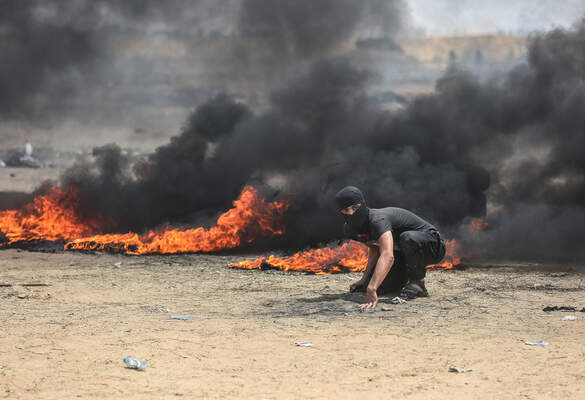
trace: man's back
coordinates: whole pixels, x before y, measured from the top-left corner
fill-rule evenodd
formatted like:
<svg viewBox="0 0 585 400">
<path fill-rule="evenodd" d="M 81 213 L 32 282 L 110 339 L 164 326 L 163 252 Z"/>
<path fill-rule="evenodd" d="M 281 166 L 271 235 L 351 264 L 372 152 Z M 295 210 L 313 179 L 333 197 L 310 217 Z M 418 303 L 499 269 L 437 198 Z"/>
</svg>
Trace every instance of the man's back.
<svg viewBox="0 0 585 400">
<path fill-rule="evenodd" d="M 437 230 L 433 225 L 411 212 L 402 208 L 392 207 L 377 209 L 370 209 L 369 218 L 369 224 L 370 240 L 377 240 L 384 232 L 391 231 L 394 237 L 398 237 L 402 233 L 406 231 L 421 231 L 428 232 L 432 230 Z"/>
</svg>

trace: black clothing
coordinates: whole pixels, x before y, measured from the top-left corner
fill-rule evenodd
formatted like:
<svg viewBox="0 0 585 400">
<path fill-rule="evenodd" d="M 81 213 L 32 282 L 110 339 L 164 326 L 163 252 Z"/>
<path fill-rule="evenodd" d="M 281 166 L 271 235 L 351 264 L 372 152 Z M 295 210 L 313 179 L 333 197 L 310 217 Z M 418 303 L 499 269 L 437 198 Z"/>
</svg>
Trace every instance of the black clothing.
<svg viewBox="0 0 585 400">
<path fill-rule="evenodd" d="M 388 207 L 380 209 L 370 209 L 369 228 L 370 239 L 377 240 L 384 233 L 388 231 L 392 231 L 395 241 L 403 232 L 410 231 L 423 231 L 428 232 L 432 230 L 437 231 L 435 227 L 415 214 L 405 209 L 394 207 Z"/>
<path fill-rule="evenodd" d="M 446 250 L 444 241 L 440 236 L 439 231 L 433 230 L 428 232 L 422 231 L 404 231 L 398 238 L 394 238 L 398 245 L 398 250 L 394 252 L 394 263 L 388 274 L 378 289 L 378 294 L 385 294 L 399 291 L 409 280 L 413 281 L 423 279 L 426 274 L 426 266 L 438 263 L 443 259 Z M 365 287 L 370 283 L 371 275 L 367 279 Z"/>
<path fill-rule="evenodd" d="M 380 209 L 368 209 L 367 230 L 361 231 L 355 229 L 353 224 L 346 222 L 343 227 L 343 232 L 346 237 L 357 241 L 366 242 L 378 240 L 381 235 L 387 231 L 391 231 L 396 242 L 401 234 L 407 231 L 422 231 L 426 232 L 437 231 L 435 227 L 415 214 L 407 210 L 395 207 L 388 207 Z"/>
<path fill-rule="evenodd" d="M 384 294 L 398 292 L 410 280 L 419 280 L 424 278 L 426 274 L 426 266 L 438 263 L 442 260 L 445 254 L 445 243 L 437 230 L 428 232 L 420 231 L 407 231 L 402 233 L 399 237 L 394 239 L 398 244 L 398 250 L 394 252 L 394 263 L 388 274 L 378 289 L 378 294 Z M 366 278 L 365 288 L 369 283 L 371 275 Z"/>
<path fill-rule="evenodd" d="M 369 211 L 362 193 L 358 188 L 352 186 L 348 186 L 340 190 L 336 195 L 336 202 L 340 210 L 359 203 L 360 207 L 352 214 L 342 214 L 345 221 L 348 227 L 351 227 L 351 231 L 359 233 L 366 233 L 368 229 Z"/>
<path fill-rule="evenodd" d="M 431 224 L 409 211 L 394 206 L 380 209 L 369 209 L 368 222 L 366 233 L 359 233 L 349 224 L 344 225 L 344 232 L 352 239 L 368 243 L 379 239 L 383 233 L 391 231 L 397 249 L 394 253 L 395 260 L 391 270 L 378 289 L 378 293 L 386 293 L 400 290 L 408 280 L 419 280 L 425 277 L 427 265 L 439 263 L 445 255 L 445 243 L 437 229 Z M 367 278 L 369 283 L 371 276 Z"/>
<path fill-rule="evenodd" d="M 360 203 L 365 206 L 365 199 L 361 191 L 357 188 L 353 186 L 346 186 L 337 193 L 335 197 L 336 202 L 339 210 L 341 210 L 355 204 Z"/>
</svg>

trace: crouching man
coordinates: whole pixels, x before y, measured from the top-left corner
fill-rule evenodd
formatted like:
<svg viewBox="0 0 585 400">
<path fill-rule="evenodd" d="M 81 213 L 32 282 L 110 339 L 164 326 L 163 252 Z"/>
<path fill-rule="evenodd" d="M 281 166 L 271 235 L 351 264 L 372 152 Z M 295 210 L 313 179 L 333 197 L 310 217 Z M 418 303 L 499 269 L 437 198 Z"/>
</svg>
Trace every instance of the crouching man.
<svg viewBox="0 0 585 400">
<path fill-rule="evenodd" d="M 363 194 L 357 187 L 347 186 L 337 193 L 336 202 L 345 222 L 343 228 L 346 237 L 366 243 L 369 248 L 367 267 L 361 279 L 350 286 L 350 291 L 365 291 L 366 295 L 365 303 L 361 305 L 361 309 L 374 308 L 378 303 L 378 294 L 398 292 L 401 297 L 408 299 L 429 296 L 425 286 L 426 265 L 440 263 L 445 254 L 445 243 L 439 232 L 433 225 L 407 210 L 394 207 L 375 209 L 367 207 Z"/>
</svg>

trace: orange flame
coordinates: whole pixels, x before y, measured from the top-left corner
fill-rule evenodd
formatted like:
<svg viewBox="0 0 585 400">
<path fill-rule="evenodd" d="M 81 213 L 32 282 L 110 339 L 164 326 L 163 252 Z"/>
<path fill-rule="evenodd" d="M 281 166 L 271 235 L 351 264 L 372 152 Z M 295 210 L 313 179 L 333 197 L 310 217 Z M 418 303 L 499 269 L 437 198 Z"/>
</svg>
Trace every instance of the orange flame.
<svg viewBox="0 0 585 400">
<path fill-rule="evenodd" d="M 65 191 L 52 187 L 43 195 L 38 196 L 30 203 L 19 210 L 10 210 L 0 211 L 0 231 L 6 239 L 1 245 L 5 246 L 22 241 L 34 242 L 44 240 L 49 241 L 70 240 L 74 238 L 94 233 L 96 224 L 88 221 L 82 221 L 77 212 L 78 208 L 78 202 L 76 192 L 72 187 Z"/>
<path fill-rule="evenodd" d="M 278 257 L 271 255 L 267 258 L 261 257 L 254 260 L 242 261 L 238 263 L 229 264 L 229 268 L 252 269 L 277 269 L 285 271 L 301 271 L 319 274 L 326 274 L 346 272 L 357 272 L 364 271 L 367 265 L 367 248 L 364 244 L 354 241 L 350 241 L 340 246 L 315 249 L 300 252 L 288 257 Z M 457 244 L 455 240 L 446 240 L 446 245 L 447 249 L 445 259 L 441 264 L 431 265 L 427 266 L 428 269 L 451 269 L 460 263 L 460 259 L 455 255 Z"/>
<path fill-rule="evenodd" d="M 49 188 L 44 195 L 38 196 L 29 204 L 18 210 L 0 211 L 0 232 L 4 237 L 0 247 L 19 242 L 52 241 L 68 241 L 65 250 L 103 250 L 130 254 L 208 252 L 237 247 L 251 242 L 259 238 L 284 234 L 283 216 L 288 208 L 287 202 L 266 202 L 252 186 L 246 186 L 238 199 L 233 202 L 234 207 L 220 216 L 212 228 L 174 229 L 164 226 L 141 235 L 131 232 L 124 234 L 103 234 L 87 237 L 97 232 L 98 221 L 83 221 L 79 214 L 77 194 L 74 188 L 67 189 Z M 261 257 L 256 260 L 230 264 L 232 268 L 254 269 L 273 268 L 284 270 L 304 271 L 322 274 L 364 271 L 367 263 L 367 247 L 359 242 L 351 241 L 339 246 L 303 251 L 288 257 L 278 257 L 271 255 L 267 258 Z M 447 240 L 447 253 L 443 263 L 426 267 L 449 269 L 460 263 L 456 240 Z"/>
<path fill-rule="evenodd" d="M 239 263 L 229 264 L 229 267 L 235 268 L 250 269 L 276 268 L 285 271 L 293 270 L 311 272 L 319 274 L 324 274 L 342 272 L 355 272 L 364 270 L 367 262 L 367 246 L 355 241 L 351 241 L 334 248 L 322 248 L 309 250 L 300 252 L 288 257 L 281 258 L 271 255 L 267 258 L 261 257 L 252 261 L 243 261 Z"/>
<path fill-rule="evenodd" d="M 234 207 L 220 216 L 216 225 L 208 229 L 202 227 L 190 229 L 170 229 L 164 226 L 159 229 L 149 231 L 142 235 L 130 232 L 125 234 L 105 234 L 73 240 L 65 245 L 65 250 L 105 250 L 130 254 L 142 254 L 155 253 L 162 254 L 196 252 L 210 252 L 233 248 L 249 243 L 258 238 L 279 235 L 284 233 L 284 225 L 282 217 L 288 207 L 288 203 L 274 202 L 268 203 L 261 197 L 256 189 L 250 186 L 246 186 L 238 199 L 233 202 Z"/>
<path fill-rule="evenodd" d="M 458 242 L 454 239 L 445 239 L 446 249 L 446 253 L 442 262 L 438 264 L 427 266 L 427 269 L 452 269 L 457 265 L 461 264 L 461 258 L 457 255 L 459 252 L 459 246 Z"/>
</svg>

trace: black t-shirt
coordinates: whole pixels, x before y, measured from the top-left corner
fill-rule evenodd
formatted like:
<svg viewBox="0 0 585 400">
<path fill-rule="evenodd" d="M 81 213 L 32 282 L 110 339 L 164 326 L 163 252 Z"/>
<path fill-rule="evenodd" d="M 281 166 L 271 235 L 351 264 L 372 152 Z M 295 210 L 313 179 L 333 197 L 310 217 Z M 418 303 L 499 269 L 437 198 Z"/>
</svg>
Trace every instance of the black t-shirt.
<svg viewBox="0 0 585 400">
<path fill-rule="evenodd" d="M 369 209 L 369 226 L 368 235 L 358 235 L 353 239 L 366 242 L 374 240 L 378 240 L 381 235 L 387 231 L 391 231 L 395 240 L 397 240 L 400 234 L 406 231 L 423 231 L 427 232 L 431 230 L 437 230 L 434 226 L 410 211 L 401 208 L 393 207 L 389 207 L 378 209 Z"/>
</svg>

